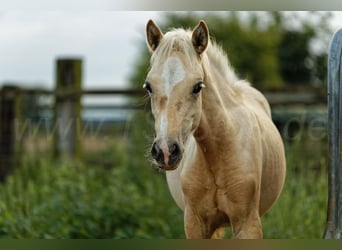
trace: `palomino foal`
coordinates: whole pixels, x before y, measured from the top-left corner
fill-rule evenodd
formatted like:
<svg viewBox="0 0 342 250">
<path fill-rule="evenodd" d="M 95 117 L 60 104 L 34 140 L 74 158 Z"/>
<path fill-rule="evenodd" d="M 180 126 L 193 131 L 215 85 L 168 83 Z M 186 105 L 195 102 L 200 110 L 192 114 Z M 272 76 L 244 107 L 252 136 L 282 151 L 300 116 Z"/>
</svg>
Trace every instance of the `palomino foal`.
<svg viewBox="0 0 342 250">
<path fill-rule="evenodd" d="M 192 31 L 176 29 L 164 34 L 151 19 L 146 26 L 147 43 L 152 54 L 151 65 L 144 87 L 148 92 L 151 99 L 151 107 L 155 122 L 156 137 L 152 146 L 151 153 L 155 163 L 161 169 L 166 170 L 167 181 L 172 196 L 180 208 L 184 210 L 184 227 L 187 238 L 217 238 L 223 236 L 223 227 L 231 226 L 234 238 L 262 238 L 263 236 L 260 217 L 269 209 L 279 196 L 284 183 L 286 167 L 283 143 L 277 129 L 271 120 L 270 107 L 263 95 L 244 81 L 239 80 L 230 66 L 224 52 L 215 44 L 210 41 L 208 28 L 202 20 Z"/>
</svg>

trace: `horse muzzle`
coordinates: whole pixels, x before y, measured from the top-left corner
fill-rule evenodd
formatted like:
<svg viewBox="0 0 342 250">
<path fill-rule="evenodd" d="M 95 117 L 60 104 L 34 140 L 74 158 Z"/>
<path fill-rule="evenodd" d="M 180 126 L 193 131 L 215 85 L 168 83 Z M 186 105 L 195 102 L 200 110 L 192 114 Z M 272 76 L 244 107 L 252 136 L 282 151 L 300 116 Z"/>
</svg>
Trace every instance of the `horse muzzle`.
<svg viewBox="0 0 342 250">
<path fill-rule="evenodd" d="M 157 165 L 160 169 L 167 170 L 173 170 L 177 168 L 182 158 L 183 153 L 181 148 L 179 144 L 178 143 L 174 141 L 169 141 L 163 140 L 159 139 L 161 140 L 156 140 L 153 144 L 151 150 L 151 154 Z"/>
</svg>

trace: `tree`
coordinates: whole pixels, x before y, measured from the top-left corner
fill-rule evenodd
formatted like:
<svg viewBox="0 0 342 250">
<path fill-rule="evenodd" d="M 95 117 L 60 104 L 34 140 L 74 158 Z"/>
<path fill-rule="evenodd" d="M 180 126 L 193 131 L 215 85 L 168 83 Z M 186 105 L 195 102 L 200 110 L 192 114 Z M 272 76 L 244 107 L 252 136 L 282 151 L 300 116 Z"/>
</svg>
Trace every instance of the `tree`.
<svg viewBox="0 0 342 250">
<path fill-rule="evenodd" d="M 322 85 L 326 80 L 326 53 L 328 42 L 332 32 L 328 24 L 331 17 L 330 13 L 307 13 L 300 15 L 296 13 L 288 13 L 282 14 L 274 12 L 273 15 L 277 27 L 281 32 L 282 37 L 278 50 L 278 57 L 282 79 L 289 85 L 294 85 L 298 84 L 303 85 L 307 84 L 316 85 Z M 319 48 L 313 48 L 315 44 L 321 47 Z"/>
</svg>

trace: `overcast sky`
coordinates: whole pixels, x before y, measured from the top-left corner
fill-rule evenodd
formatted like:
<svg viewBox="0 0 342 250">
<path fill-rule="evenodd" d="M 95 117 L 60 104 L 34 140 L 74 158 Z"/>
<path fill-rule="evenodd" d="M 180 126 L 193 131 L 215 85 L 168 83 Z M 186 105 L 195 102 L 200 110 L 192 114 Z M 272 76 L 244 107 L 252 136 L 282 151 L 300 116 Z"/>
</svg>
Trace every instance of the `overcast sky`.
<svg viewBox="0 0 342 250">
<path fill-rule="evenodd" d="M 148 12 L 144 11 L 132 12 L 98 11 L 25 11 L 18 12 L 11 11 L 0 12 L 0 86 L 6 82 L 14 82 L 26 87 L 40 86 L 53 88 L 54 82 L 54 60 L 58 57 L 76 56 L 84 58 L 84 87 L 126 87 L 127 78 L 131 72 L 138 54 L 145 38 L 145 25 L 148 19 L 161 20 L 164 14 L 160 12 Z M 335 17 L 332 24 L 333 30 L 342 25 L 342 12 L 334 13 Z"/>
<path fill-rule="evenodd" d="M 158 20 L 159 15 L 155 12 L 128 12 L 94 11 L 90 12 L 82 11 L 65 11 L 61 12 L 55 11 L 31 12 L 8 12 L 0 13 L 0 84 L 7 82 L 15 82 L 28 87 L 35 83 L 52 88 L 54 81 L 54 60 L 59 57 L 82 57 L 84 61 L 84 87 L 111 87 L 116 84 L 122 87 L 131 71 L 138 53 L 144 41 L 145 24 L 150 17 Z"/>
</svg>

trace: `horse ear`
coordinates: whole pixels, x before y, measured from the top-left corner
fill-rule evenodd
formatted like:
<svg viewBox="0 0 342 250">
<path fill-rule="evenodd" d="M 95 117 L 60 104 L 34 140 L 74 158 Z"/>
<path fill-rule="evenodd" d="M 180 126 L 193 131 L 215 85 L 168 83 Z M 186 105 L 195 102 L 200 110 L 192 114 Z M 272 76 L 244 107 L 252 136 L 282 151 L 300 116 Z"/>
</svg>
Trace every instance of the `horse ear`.
<svg viewBox="0 0 342 250">
<path fill-rule="evenodd" d="M 203 53 L 207 47 L 208 46 L 209 38 L 209 31 L 207 26 L 203 20 L 201 20 L 199 24 L 194 28 L 192 35 L 192 43 L 196 51 L 199 55 Z"/>
<path fill-rule="evenodd" d="M 148 46 L 151 52 L 155 51 L 159 44 L 163 36 L 163 34 L 158 26 L 151 20 L 149 20 L 146 26 L 146 38 Z"/>
</svg>

